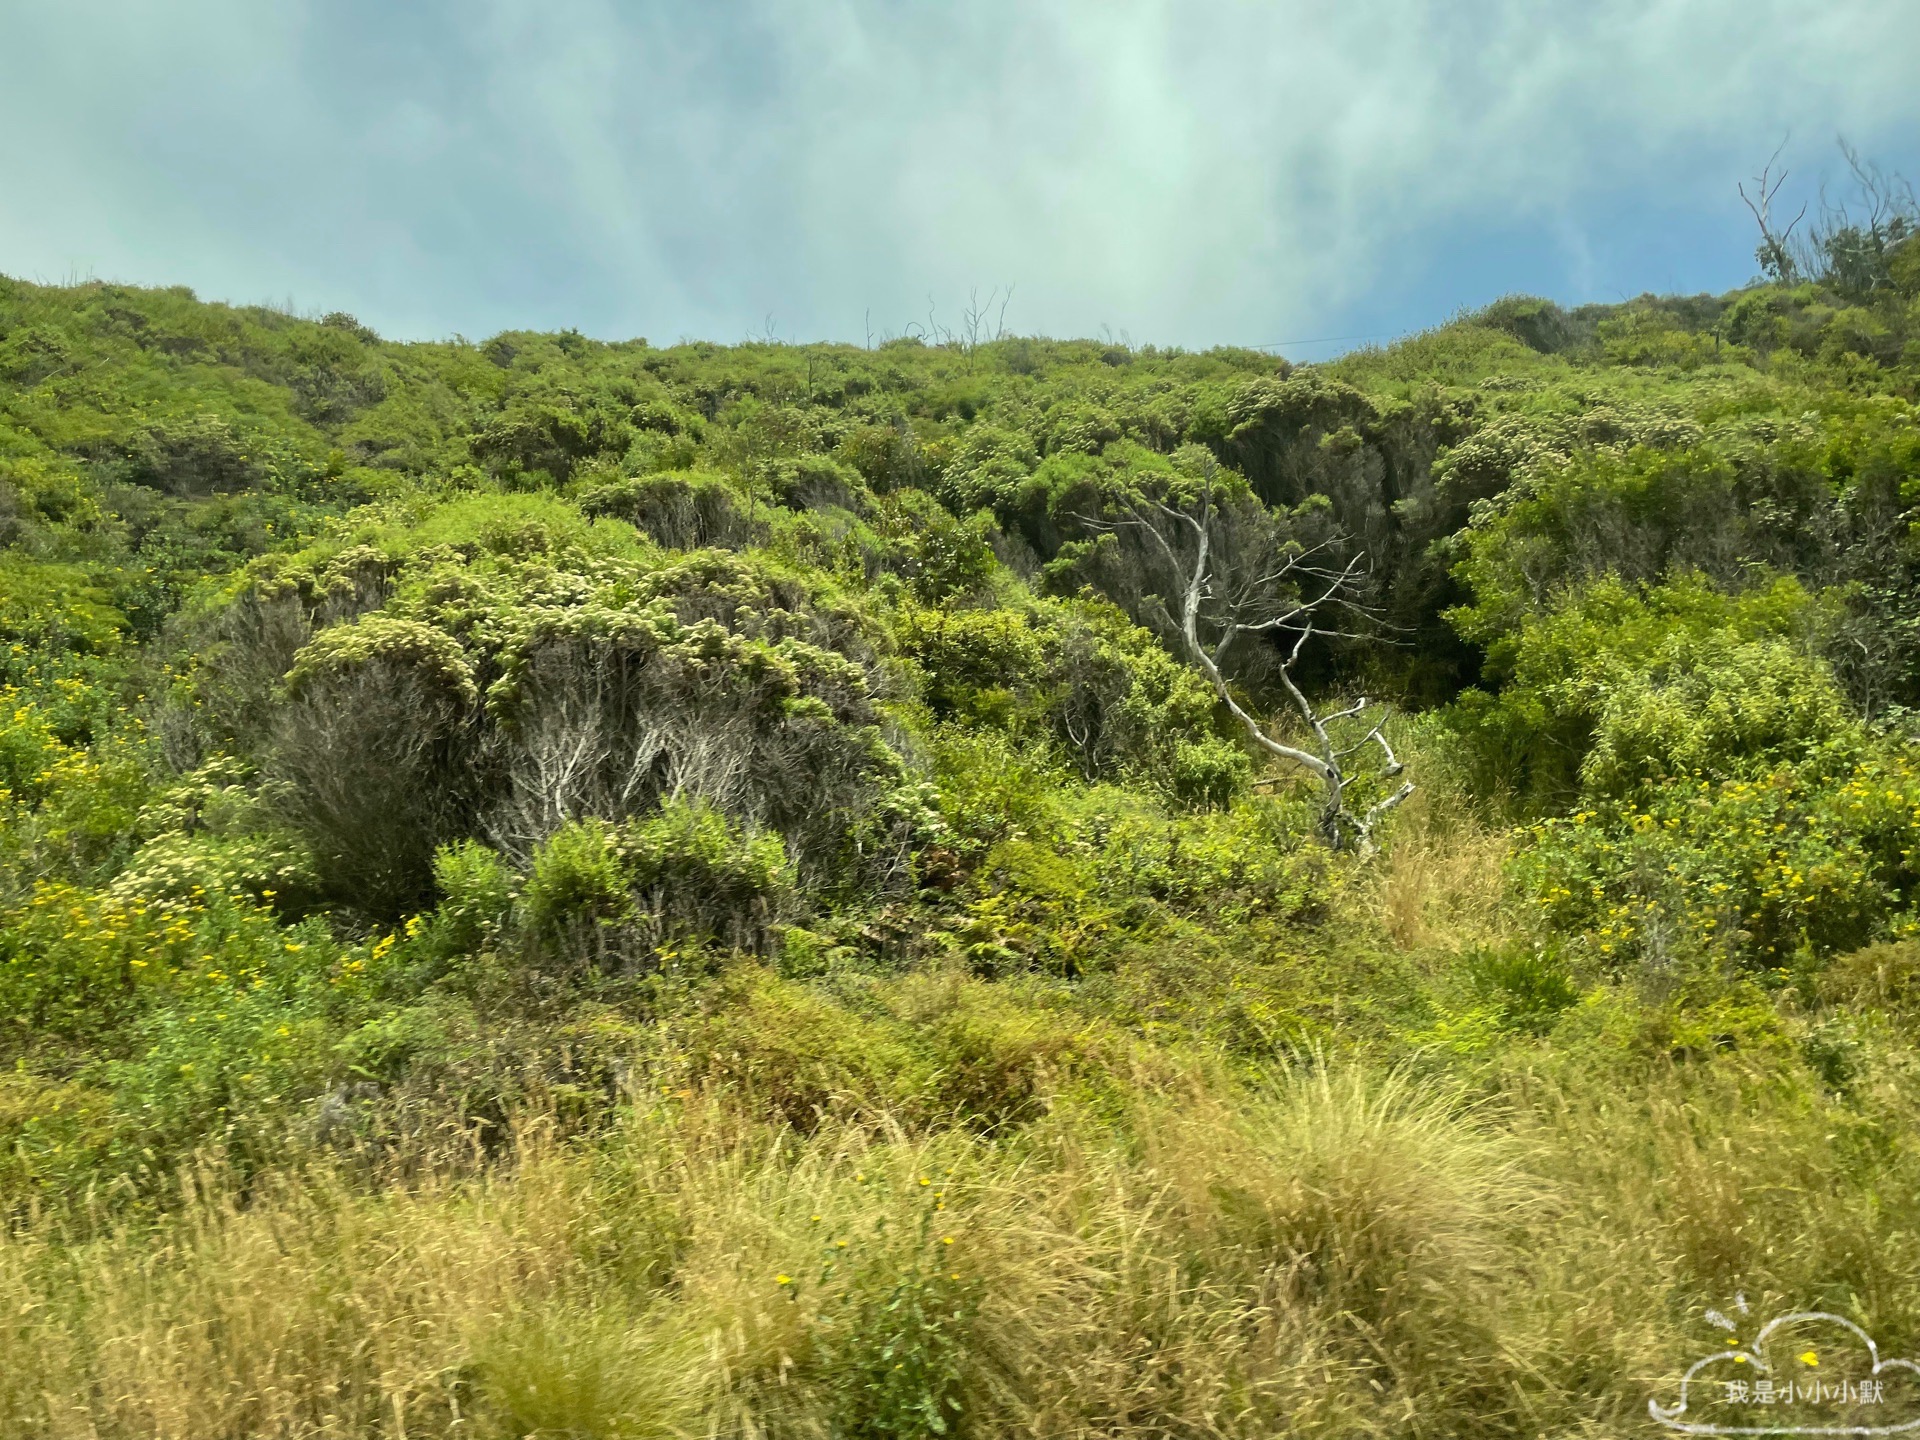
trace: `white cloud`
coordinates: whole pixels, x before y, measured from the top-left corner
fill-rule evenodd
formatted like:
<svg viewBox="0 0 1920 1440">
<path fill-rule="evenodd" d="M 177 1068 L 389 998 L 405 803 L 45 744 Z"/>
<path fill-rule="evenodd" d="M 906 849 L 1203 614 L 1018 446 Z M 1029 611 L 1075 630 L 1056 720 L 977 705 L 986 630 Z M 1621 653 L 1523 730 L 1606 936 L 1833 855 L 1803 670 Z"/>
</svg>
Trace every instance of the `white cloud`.
<svg viewBox="0 0 1920 1440">
<path fill-rule="evenodd" d="M 879 329 L 924 317 L 930 290 L 950 323 L 970 285 L 1020 284 L 1009 322 L 1061 334 L 1127 328 L 1138 338 L 1197 343 L 1323 333 L 1382 281 L 1416 270 L 1437 237 L 1530 224 L 1567 263 L 1570 286 L 1596 284 L 1598 241 L 1634 223 L 1634 196 L 1683 211 L 1732 202 L 1731 186 L 1787 129 L 1823 160 L 1833 132 L 1898 143 L 1920 121 L 1920 8 L 1904 0 L 1602 0 L 1582 7 L 1165 0 L 970 0 L 936 8 L 860 0 L 731 7 L 501 1 L 406 19 L 310 0 L 308 7 L 75 4 L 0 17 L 0 46 L 20 82 L 0 89 L 0 123 L 38 143 L 0 163 L 0 270 L 59 275 L 76 266 L 243 298 L 291 293 L 411 334 L 570 322 L 594 332 L 737 338 L 772 314 L 782 335 L 859 337 L 869 307 Z"/>
</svg>

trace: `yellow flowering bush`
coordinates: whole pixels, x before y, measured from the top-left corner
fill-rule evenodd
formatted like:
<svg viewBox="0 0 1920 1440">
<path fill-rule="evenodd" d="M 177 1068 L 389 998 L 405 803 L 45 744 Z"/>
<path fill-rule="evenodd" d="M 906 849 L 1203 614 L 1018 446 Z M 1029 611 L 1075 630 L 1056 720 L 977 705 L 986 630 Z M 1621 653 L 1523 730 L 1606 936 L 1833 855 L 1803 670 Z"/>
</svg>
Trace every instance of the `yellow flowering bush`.
<svg viewBox="0 0 1920 1440">
<path fill-rule="evenodd" d="M 1720 949 L 1754 965 L 1779 966 L 1806 948 L 1818 956 L 1850 949 L 1906 925 L 1920 879 L 1920 768 L 1903 753 L 1870 758 L 1833 782 L 1813 768 L 1784 766 L 1759 777 L 1668 784 L 1626 802 L 1599 805 L 1529 827 L 1515 866 L 1550 928 L 1575 936 L 1591 955 L 1611 964 L 1664 956 L 1682 946 Z"/>
</svg>

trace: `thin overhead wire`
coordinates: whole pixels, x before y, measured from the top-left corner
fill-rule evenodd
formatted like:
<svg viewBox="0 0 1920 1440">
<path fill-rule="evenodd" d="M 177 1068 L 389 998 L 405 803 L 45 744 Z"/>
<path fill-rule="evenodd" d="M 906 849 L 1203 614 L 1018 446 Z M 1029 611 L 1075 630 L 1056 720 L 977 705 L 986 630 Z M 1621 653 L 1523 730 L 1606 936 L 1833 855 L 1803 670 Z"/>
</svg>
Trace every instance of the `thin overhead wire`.
<svg viewBox="0 0 1920 1440">
<path fill-rule="evenodd" d="M 1412 332 L 1377 332 L 1372 334 L 1285 340 L 1255 345 L 1248 347 L 1263 350 L 1281 348 L 1287 346 L 1347 342 L 1388 338 L 1396 338 Z"/>
</svg>

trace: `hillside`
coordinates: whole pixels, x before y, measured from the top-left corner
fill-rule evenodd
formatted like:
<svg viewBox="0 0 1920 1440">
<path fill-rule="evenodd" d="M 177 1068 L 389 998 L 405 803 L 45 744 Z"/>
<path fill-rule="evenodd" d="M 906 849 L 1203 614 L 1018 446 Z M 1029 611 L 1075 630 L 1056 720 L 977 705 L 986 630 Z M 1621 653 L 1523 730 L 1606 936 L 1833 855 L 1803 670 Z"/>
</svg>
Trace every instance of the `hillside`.
<svg viewBox="0 0 1920 1440">
<path fill-rule="evenodd" d="M 1920 247 L 1904 244 L 1883 273 L 1572 310 L 1517 297 L 1393 347 L 1299 368 L 1254 350 L 1188 352 L 1027 338 L 856 346 L 602 343 L 571 332 L 425 344 L 174 291 L 0 281 L 0 1384 L 4 1436 L 1613 1436 L 1723 1337 L 1704 1312 L 1841 1311 L 1897 1356 L 1920 1348 L 1920 427 Z"/>
</svg>

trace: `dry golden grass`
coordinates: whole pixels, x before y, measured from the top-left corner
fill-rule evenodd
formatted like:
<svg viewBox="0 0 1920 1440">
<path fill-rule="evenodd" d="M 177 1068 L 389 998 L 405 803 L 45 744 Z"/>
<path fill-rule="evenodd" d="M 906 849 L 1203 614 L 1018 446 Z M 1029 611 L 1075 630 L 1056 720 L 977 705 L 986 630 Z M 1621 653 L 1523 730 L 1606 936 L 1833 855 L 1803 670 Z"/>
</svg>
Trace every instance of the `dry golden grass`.
<svg viewBox="0 0 1920 1440">
<path fill-rule="evenodd" d="M 313 1171 L 240 1201 L 206 1173 L 175 1218 L 63 1248 L 26 1234 L 0 1248 L 10 1365 L 0 1397 L 8 1435 L 202 1437 L 511 1434 L 829 1434 L 862 1404 L 824 1364 L 819 1335 L 853 1294 L 932 1261 L 979 1287 L 959 1378 L 974 1433 L 1324 1433 L 1415 1428 L 1428 1350 L 1493 1355 L 1474 1297 L 1491 1282 L 1509 1172 L 1471 1123 L 1393 1080 L 1374 1084 L 1312 1076 L 1239 1106 L 1157 1104 L 1139 1116 L 1136 1145 L 1063 1118 L 1008 1146 L 958 1132 L 918 1139 L 861 1128 L 826 1128 L 805 1139 L 743 1125 L 698 1097 L 636 1116 L 615 1141 L 569 1151 L 526 1133 L 515 1173 L 367 1195 Z"/>
<path fill-rule="evenodd" d="M 1756 1303 L 1849 1302 L 1896 1345 L 1920 1295 L 1920 1245 L 1907 1161 L 1757 1073 L 1647 1069 L 1637 1092 L 1563 1058 L 1512 1069 L 1476 1102 L 1402 1072 L 1308 1066 L 1261 1091 L 1148 1095 L 1121 1124 L 1059 1111 L 1008 1138 L 829 1124 L 805 1136 L 755 1123 L 706 1094 L 645 1099 L 613 1136 L 562 1145 L 525 1126 L 511 1167 L 373 1190 L 317 1168 L 236 1194 L 212 1167 L 184 1180 L 190 1195 L 166 1218 L 82 1238 L 23 1228 L 0 1244 L 0 1434 L 54 1440 L 237 1440 L 241 1437 L 813 1436 L 917 1433 L 882 1425 L 886 1382 L 873 1357 L 900 1357 L 955 1400 L 960 1435 L 1244 1436 L 1603 1435 L 1635 1422 L 1655 1384 L 1686 1360 L 1698 1310 L 1743 1286 Z M 1912 1086 L 1896 1066 L 1880 1073 L 1871 1129 L 1911 1102 Z M 972 1297 L 916 1331 L 901 1303 L 934 1292 Z"/>
<path fill-rule="evenodd" d="M 1458 951 L 1497 943 L 1509 934 L 1512 924 L 1502 875 L 1511 842 L 1507 832 L 1474 819 L 1447 791 L 1429 788 L 1417 791 L 1397 813 L 1387 846 L 1355 888 L 1367 916 L 1396 948 L 1407 951 Z"/>
</svg>

